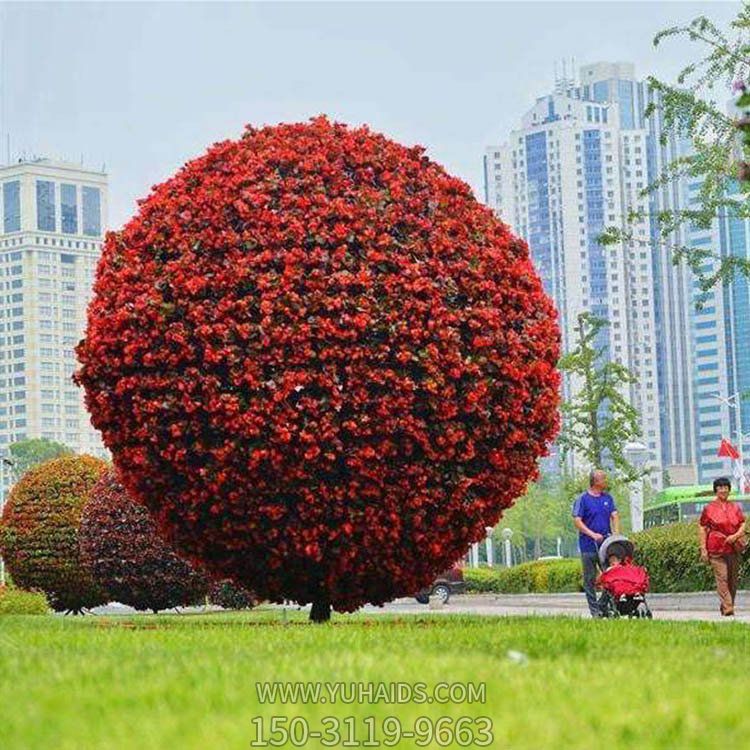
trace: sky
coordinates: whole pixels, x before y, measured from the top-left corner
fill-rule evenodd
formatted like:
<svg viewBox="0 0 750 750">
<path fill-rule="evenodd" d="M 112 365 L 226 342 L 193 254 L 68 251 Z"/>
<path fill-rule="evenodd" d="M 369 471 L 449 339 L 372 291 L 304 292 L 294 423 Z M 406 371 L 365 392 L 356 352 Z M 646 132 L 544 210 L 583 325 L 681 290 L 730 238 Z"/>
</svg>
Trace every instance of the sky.
<svg viewBox="0 0 750 750">
<path fill-rule="evenodd" d="M 670 39 L 654 50 L 651 39 L 658 30 L 705 14 L 725 27 L 739 9 L 739 2 L 654 2 L 428 2 L 108 3 L 0 3 L 0 153 L 6 162 L 8 134 L 12 161 L 23 155 L 66 159 L 100 169 L 104 164 L 110 180 L 109 227 L 116 230 L 135 212 L 136 200 L 216 141 L 240 136 L 244 126 L 306 120 L 319 114 L 355 125 L 364 123 L 407 145 L 422 144 L 431 156 L 482 195 L 482 157 L 486 146 L 502 141 L 537 97 L 550 92 L 557 62 L 574 57 L 577 65 L 606 60 L 634 62 L 637 74 L 673 79 L 680 67 L 695 56 L 696 44 Z"/>
</svg>

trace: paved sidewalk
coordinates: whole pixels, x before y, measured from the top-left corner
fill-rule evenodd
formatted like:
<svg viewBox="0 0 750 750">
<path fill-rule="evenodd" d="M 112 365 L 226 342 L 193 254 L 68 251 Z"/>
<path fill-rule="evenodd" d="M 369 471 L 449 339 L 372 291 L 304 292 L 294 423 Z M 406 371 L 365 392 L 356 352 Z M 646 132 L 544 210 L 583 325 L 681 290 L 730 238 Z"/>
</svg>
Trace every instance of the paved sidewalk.
<svg viewBox="0 0 750 750">
<path fill-rule="evenodd" d="M 392 614 L 417 615 L 426 613 L 445 614 L 470 614 L 486 616 L 561 616 L 585 618 L 590 617 L 583 593 L 573 594 L 526 594 L 514 595 L 470 594 L 453 596 L 447 605 L 439 607 L 435 601 L 430 605 L 421 605 L 412 598 L 401 598 L 382 607 L 366 606 L 359 611 L 368 614 Z M 718 611 L 718 598 L 715 592 L 705 592 L 678 594 L 649 594 L 647 599 L 655 619 L 674 620 L 737 621 L 750 623 L 750 591 L 741 591 L 738 595 L 737 615 L 733 618 L 722 618 Z M 109 615 L 125 615 L 136 614 L 135 610 L 116 603 L 93 609 L 96 614 Z M 194 607 L 180 609 L 181 614 L 200 613 L 220 609 L 213 607 Z M 289 609 L 297 609 L 296 605 L 289 605 Z"/>
<path fill-rule="evenodd" d="M 526 616 L 530 615 L 553 616 L 589 617 L 584 594 L 526 594 L 512 595 L 472 594 L 452 597 L 445 607 L 421 605 L 412 599 L 399 599 L 380 608 L 368 606 L 361 610 L 368 613 L 422 614 L 428 612 L 451 614 L 475 614 L 489 616 Z M 741 621 L 750 623 L 750 590 L 738 593 L 737 615 L 733 618 L 722 618 L 718 610 L 718 598 L 715 592 L 703 592 L 679 594 L 648 594 L 647 599 L 655 619 L 675 620 Z"/>
</svg>

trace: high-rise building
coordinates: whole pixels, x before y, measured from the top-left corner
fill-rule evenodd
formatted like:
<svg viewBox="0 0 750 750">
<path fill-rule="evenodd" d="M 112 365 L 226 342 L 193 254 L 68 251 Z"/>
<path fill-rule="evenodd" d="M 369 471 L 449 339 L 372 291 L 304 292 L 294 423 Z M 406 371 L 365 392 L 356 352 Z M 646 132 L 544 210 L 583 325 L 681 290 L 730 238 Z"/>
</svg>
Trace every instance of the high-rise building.
<svg viewBox="0 0 750 750">
<path fill-rule="evenodd" d="M 74 349 L 83 333 L 96 264 L 101 251 L 107 204 L 107 176 L 102 172 L 91 171 L 76 165 L 40 159 L 0 167 L 0 313 L 0 448 L 7 449 L 12 443 L 29 438 L 47 438 L 65 444 L 77 452 L 102 455 L 104 451 L 97 432 L 91 426 L 83 402 L 82 391 L 70 380 L 76 366 Z"/>
<path fill-rule="evenodd" d="M 600 63 L 581 67 L 579 82 L 559 79 L 553 92 L 539 98 L 502 146 L 490 147 L 485 154 L 485 196 L 489 205 L 527 241 L 547 291 L 553 296 L 559 310 L 564 351 L 575 347 L 577 317 L 585 311 L 608 321 L 598 340 L 606 356 L 627 366 L 638 380 L 625 394 L 639 412 L 643 438 L 649 450 L 652 467 L 692 466 L 694 444 L 689 337 L 690 280 L 686 269 L 673 266 L 668 252 L 660 248 L 654 216 L 659 207 L 675 206 L 679 196 L 667 188 L 645 198 L 641 193 L 683 146 L 672 138 L 662 146 L 659 118 L 645 117 L 645 111 L 655 95 L 644 82 L 636 81 L 632 64 L 625 63 Z M 603 247 L 597 239 L 607 226 L 628 226 L 634 239 Z M 646 218 L 632 226 L 625 222 L 630 210 L 644 210 Z M 563 385 L 566 398 L 578 391 L 580 384 L 569 378 Z"/>
<path fill-rule="evenodd" d="M 694 351 L 695 429 L 696 434 L 698 474 L 701 482 L 709 482 L 719 476 L 733 473 L 731 462 L 717 455 L 722 438 L 728 438 L 736 447 L 741 444 L 745 471 L 750 467 L 750 438 L 750 409 L 750 286 L 746 277 L 739 272 L 730 282 L 718 284 L 708 291 L 701 291 L 697 280 L 694 284 L 694 304 L 691 309 L 692 331 L 691 343 Z M 696 251 L 708 251 L 700 271 L 709 276 L 718 270 L 720 259 L 732 256 L 750 260 L 750 222 L 726 212 L 714 220 L 710 228 L 691 227 L 687 243 Z M 688 205 L 692 205 L 701 183 L 693 181 L 686 184 Z M 745 198 L 731 186 L 739 201 Z"/>
</svg>

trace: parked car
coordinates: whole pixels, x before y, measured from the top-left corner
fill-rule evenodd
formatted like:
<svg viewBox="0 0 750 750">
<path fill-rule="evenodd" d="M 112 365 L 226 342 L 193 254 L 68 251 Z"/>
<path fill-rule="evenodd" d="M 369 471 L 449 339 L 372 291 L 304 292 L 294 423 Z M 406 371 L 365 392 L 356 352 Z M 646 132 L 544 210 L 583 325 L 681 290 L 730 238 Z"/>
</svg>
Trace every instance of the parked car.
<svg viewBox="0 0 750 750">
<path fill-rule="evenodd" d="M 466 586 L 462 568 L 455 564 L 452 568 L 438 575 L 430 586 L 422 590 L 415 595 L 416 600 L 422 604 L 428 604 L 431 596 L 435 597 L 444 604 L 447 603 L 452 594 L 464 593 Z"/>
</svg>

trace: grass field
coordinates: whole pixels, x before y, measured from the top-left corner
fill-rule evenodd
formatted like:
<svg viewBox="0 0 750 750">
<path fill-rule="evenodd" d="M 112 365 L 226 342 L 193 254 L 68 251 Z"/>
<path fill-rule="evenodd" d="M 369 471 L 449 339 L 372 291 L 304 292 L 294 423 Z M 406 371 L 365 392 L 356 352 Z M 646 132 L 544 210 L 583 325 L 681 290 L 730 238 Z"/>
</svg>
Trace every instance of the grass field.
<svg viewBox="0 0 750 750">
<path fill-rule="evenodd" d="M 396 734 L 394 723 L 382 724 L 386 716 L 398 717 L 403 731 L 412 730 L 418 717 L 489 717 L 493 725 L 493 748 L 541 750 L 548 748 L 693 748 L 746 747 L 750 730 L 747 657 L 750 652 L 750 627 L 737 623 L 693 623 L 445 616 L 395 617 L 335 616 L 328 625 L 309 625 L 298 613 L 283 619 L 278 609 L 243 613 L 125 617 L 5 617 L 0 619 L 0 740 L 1 750 L 163 750 L 236 750 L 252 748 L 261 721 L 269 742 L 271 716 L 304 717 L 310 732 L 333 727 L 329 716 L 339 717 L 340 748 L 352 734 L 362 748 L 368 737 L 365 717 L 374 717 L 370 738 L 382 744 Z M 260 704 L 256 692 L 257 681 L 321 681 L 378 683 L 485 682 L 486 704 Z M 472 736 L 443 734 L 426 745 L 457 747 Z M 418 724 L 418 737 L 430 740 L 428 723 Z M 418 747 L 417 739 L 402 739 L 396 747 Z M 478 725 L 471 724 L 474 739 L 482 738 Z M 304 728 L 298 719 L 296 740 L 302 739 Z M 310 739 L 305 747 L 322 747 L 320 740 Z"/>
</svg>

